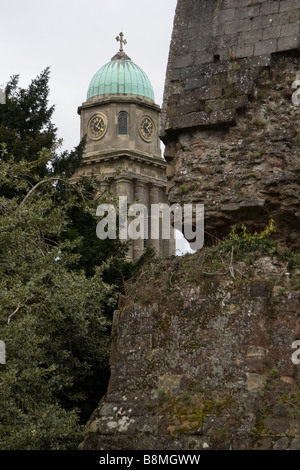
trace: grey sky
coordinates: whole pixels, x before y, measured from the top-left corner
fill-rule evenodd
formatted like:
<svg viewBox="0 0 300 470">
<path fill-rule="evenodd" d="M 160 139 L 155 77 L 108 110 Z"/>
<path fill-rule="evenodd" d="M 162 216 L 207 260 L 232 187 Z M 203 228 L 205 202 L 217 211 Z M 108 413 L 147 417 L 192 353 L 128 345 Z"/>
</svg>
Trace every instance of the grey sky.
<svg viewBox="0 0 300 470">
<path fill-rule="evenodd" d="M 64 148 L 69 150 L 79 143 L 79 119 L 77 108 L 85 100 L 89 82 L 96 71 L 111 59 L 118 49 L 118 44 L 115 39 L 122 30 L 127 40 L 125 51 L 147 74 L 154 88 L 156 104 L 162 105 L 164 82 L 174 17 L 177 0 L 102 0 L 94 1 L 72 0 L 2 0 L 0 4 L 0 84 L 7 82 L 12 75 L 20 74 L 20 85 L 26 87 L 32 79 L 48 66 L 51 66 L 50 91 L 50 100 L 56 109 L 53 120 L 58 129 L 58 136 L 64 139 Z"/>
</svg>

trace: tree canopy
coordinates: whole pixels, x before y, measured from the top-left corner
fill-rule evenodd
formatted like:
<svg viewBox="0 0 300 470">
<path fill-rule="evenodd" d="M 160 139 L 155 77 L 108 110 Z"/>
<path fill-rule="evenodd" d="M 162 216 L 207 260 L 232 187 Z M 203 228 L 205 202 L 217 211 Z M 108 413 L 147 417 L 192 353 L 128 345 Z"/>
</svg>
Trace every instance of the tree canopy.
<svg viewBox="0 0 300 470">
<path fill-rule="evenodd" d="M 84 146 L 84 140 L 72 151 L 59 154 L 59 142 L 56 129 L 51 121 L 54 107 L 48 107 L 48 92 L 49 69 L 45 69 L 26 89 L 18 88 L 18 77 L 13 77 L 7 86 L 6 105 L 0 105 L 0 339 L 6 346 L 6 365 L 0 365 L 0 449 L 30 449 L 39 450 L 76 448 L 81 438 L 81 428 L 105 392 L 109 375 L 108 360 L 110 341 L 111 314 L 116 304 L 121 285 L 118 279 L 132 274 L 134 266 L 124 261 L 125 247 L 118 241 L 102 241 L 96 238 L 96 207 L 99 202 L 96 198 L 97 182 L 91 178 L 72 183 L 68 180 L 81 163 Z"/>
</svg>

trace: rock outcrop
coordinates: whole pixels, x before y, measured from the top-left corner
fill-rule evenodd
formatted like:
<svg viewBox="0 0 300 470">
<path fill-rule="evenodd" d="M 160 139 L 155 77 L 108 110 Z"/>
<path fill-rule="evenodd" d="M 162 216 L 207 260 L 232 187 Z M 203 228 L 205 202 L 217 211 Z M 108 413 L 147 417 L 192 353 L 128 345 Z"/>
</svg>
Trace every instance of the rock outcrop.
<svg viewBox="0 0 300 470">
<path fill-rule="evenodd" d="M 293 363 L 293 353 L 297 362 L 297 345 L 293 344 L 299 336 L 300 294 L 299 273 L 287 272 L 286 264 L 271 257 L 258 258 L 249 269 L 244 262 L 233 262 L 227 273 L 208 273 L 205 260 L 210 252 L 204 251 L 196 254 L 155 264 L 146 271 L 131 287 L 120 309 L 115 312 L 112 332 L 111 377 L 107 393 L 89 421 L 81 448 L 87 450 L 171 450 L 228 449 L 300 449 L 299 385 L 300 365 Z"/>
</svg>

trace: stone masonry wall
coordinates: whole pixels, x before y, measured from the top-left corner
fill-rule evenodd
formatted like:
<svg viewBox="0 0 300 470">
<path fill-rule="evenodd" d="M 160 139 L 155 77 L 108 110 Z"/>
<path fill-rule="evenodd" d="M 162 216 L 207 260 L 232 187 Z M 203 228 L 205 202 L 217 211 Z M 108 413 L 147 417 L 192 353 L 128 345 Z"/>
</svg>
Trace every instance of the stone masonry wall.
<svg viewBox="0 0 300 470">
<path fill-rule="evenodd" d="M 261 230 L 270 218 L 274 219 L 278 227 L 277 236 L 292 246 L 299 247 L 298 231 L 300 227 L 299 187 L 300 163 L 300 106 L 295 106 L 292 100 L 300 68 L 300 5 L 298 1 L 288 0 L 243 1 L 229 0 L 179 0 L 175 19 L 168 66 L 164 100 L 161 136 L 166 146 L 165 157 L 167 161 L 168 193 L 170 202 L 205 204 L 206 243 L 228 234 L 233 225 L 244 223 L 254 230 Z"/>
<path fill-rule="evenodd" d="M 206 255 L 199 253 L 190 257 L 162 262 L 149 269 L 140 277 L 115 313 L 112 332 L 111 377 L 107 393 L 87 424 L 81 450 L 118 450 L 293 449 L 300 449 L 299 385 L 300 366 L 292 362 L 293 342 L 299 337 L 300 291 L 291 287 L 295 281 L 292 272 L 287 273 L 285 265 L 271 258 L 264 257 L 253 263 L 251 276 L 243 263 L 233 263 L 234 277 L 204 274 L 203 263 Z"/>
<path fill-rule="evenodd" d="M 300 3 L 296 0 L 178 0 L 168 65 L 163 110 L 162 137 L 174 130 L 203 126 L 220 124 L 229 125 L 235 123 L 236 110 L 246 105 L 247 97 L 254 91 L 251 74 L 253 68 L 269 65 L 271 54 L 300 49 Z M 221 108 L 212 113 L 205 111 L 205 101 L 226 99 L 224 88 L 230 84 L 230 74 L 235 81 L 236 101 L 228 103 L 225 110 L 220 102 Z M 231 70 L 230 64 L 233 59 L 249 59 L 242 61 L 238 70 Z"/>
</svg>

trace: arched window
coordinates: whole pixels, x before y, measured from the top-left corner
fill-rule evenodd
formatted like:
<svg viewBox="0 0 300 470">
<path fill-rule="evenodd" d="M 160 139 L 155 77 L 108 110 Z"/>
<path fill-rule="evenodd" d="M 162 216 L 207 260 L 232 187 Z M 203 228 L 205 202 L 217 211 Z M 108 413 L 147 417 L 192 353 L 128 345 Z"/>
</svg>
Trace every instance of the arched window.
<svg viewBox="0 0 300 470">
<path fill-rule="evenodd" d="M 118 134 L 121 135 L 128 135 L 128 123 L 129 119 L 128 118 L 128 114 L 125 112 L 123 111 L 119 113 L 118 118 Z"/>
</svg>

